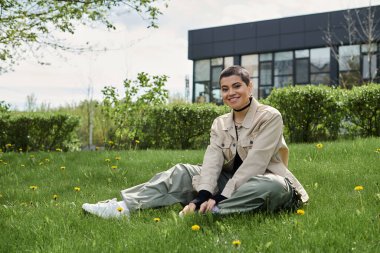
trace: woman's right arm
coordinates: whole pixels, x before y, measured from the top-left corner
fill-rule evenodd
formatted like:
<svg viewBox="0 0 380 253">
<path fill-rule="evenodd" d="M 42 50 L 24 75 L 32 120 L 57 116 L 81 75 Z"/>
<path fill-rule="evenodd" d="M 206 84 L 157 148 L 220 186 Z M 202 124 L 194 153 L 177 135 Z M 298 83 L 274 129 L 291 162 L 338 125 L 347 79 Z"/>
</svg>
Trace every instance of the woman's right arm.
<svg viewBox="0 0 380 253">
<path fill-rule="evenodd" d="M 223 151 L 218 143 L 220 143 L 221 135 L 220 117 L 214 120 L 211 128 L 210 137 L 210 143 L 207 148 L 203 160 L 201 172 L 196 185 L 195 186 L 197 192 L 200 192 L 201 190 L 205 190 L 209 192 L 213 195 L 217 192 L 217 181 L 220 175 L 224 161 Z"/>
</svg>

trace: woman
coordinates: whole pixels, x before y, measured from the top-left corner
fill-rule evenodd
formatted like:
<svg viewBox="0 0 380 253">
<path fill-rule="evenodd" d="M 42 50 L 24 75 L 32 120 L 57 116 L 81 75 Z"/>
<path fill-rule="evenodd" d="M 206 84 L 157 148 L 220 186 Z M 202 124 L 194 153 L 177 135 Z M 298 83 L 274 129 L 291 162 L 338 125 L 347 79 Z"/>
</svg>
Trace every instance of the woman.
<svg viewBox="0 0 380 253">
<path fill-rule="evenodd" d="M 87 212 L 105 218 L 126 216 L 131 211 L 180 203 L 185 205 L 179 215 L 184 215 L 197 211 L 201 213 L 210 212 L 221 214 L 254 211 L 266 211 L 271 212 L 294 209 L 307 202 L 309 198 L 305 190 L 296 178 L 288 169 L 288 149 L 284 140 L 282 131 L 283 125 L 281 114 L 275 109 L 269 106 L 258 103 L 252 96 L 252 85 L 248 71 L 239 66 L 232 66 L 223 70 L 219 79 L 223 101 L 232 111 L 215 119 L 212 125 L 210 142 L 205 153 L 202 166 L 198 166 L 186 164 L 178 164 L 167 171 L 158 174 L 146 183 L 121 191 L 122 201 L 114 199 L 94 204 L 84 204 L 82 208 Z"/>
</svg>

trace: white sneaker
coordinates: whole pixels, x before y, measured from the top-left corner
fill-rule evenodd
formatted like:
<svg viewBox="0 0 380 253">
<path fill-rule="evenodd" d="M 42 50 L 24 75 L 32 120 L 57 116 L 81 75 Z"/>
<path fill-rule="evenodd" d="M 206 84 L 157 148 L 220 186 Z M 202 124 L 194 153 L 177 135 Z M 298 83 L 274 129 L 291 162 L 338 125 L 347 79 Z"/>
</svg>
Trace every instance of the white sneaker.
<svg viewBox="0 0 380 253">
<path fill-rule="evenodd" d="M 129 217 L 129 210 L 123 201 L 119 202 L 118 202 L 116 198 L 113 199 L 99 202 L 95 204 L 92 204 L 86 203 L 82 205 L 82 209 L 86 212 L 100 217 L 103 218 L 121 218 L 125 216 Z"/>
</svg>

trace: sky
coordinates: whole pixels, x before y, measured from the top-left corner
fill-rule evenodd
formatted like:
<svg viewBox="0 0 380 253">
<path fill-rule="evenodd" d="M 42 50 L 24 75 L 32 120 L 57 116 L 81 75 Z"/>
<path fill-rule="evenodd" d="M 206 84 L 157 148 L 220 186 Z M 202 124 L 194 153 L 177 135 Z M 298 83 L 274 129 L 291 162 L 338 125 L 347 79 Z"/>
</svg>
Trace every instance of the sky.
<svg viewBox="0 0 380 253">
<path fill-rule="evenodd" d="M 74 45 L 82 45 L 88 42 L 95 48 L 108 50 L 98 50 L 81 54 L 65 53 L 58 53 L 52 50 L 44 50 L 44 58 L 39 60 L 49 64 L 39 65 L 36 59 L 28 57 L 14 67 L 14 71 L 0 75 L 0 100 L 10 104 L 12 109 L 25 110 L 27 96 L 34 95 L 38 105 L 43 104 L 52 108 L 68 105 L 74 105 L 86 99 L 92 98 L 100 101 L 103 97 L 101 90 L 106 86 L 114 86 L 121 94 L 123 90 L 123 82 L 126 78 L 135 79 L 138 72 L 145 72 L 151 75 L 167 75 L 169 78 L 166 86 L 171 96 L 180 96 L 185 98 L 185 77 L 190 76 L 190 91 L 192 80 L 192 61 L 188 60 L 188 31 L 197 29 L 280 18 L 354 8 L 380 4 L 380 0 L 236 0 L 170 0 L 168 8 L 162 9 L 163 13 L 158 22 L 159 29 L 147 29 L 148 22 L 135 13 L 122 11 L 116 11 L 112 17 L 117 29 L 113 31 L 109 31 L 102 26 L 88 27 L 79 26 L 75 35 L 56 34 L 61 38 Z M 88 94 L 91 86 L 92 95 Z"/>
</svg>

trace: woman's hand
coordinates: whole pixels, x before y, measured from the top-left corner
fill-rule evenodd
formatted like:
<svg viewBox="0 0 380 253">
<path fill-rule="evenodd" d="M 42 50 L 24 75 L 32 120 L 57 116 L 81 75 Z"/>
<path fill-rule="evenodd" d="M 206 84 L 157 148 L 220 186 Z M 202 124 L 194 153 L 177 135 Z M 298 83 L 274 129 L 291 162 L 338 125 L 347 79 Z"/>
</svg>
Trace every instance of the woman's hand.
<svg viewBox="0 0 380 253">
<path fill-rule="evenodd" d="M 216 201 L 213 199 L 209 199 L 209 200 L 202 203 L 199 210 L 200 213 L 210 212 L 215 205 L 216 205 Z"/>
<path fill-rule="evenodd" d="M 195 209 L 196 209 L 196 205 L 193 203 L 189 203 L 189 204 L 185 206 L 181 212 L 184 214 L 182 215 L 186 215 L 189 214 L 194 213 Z"/>
</svg>

